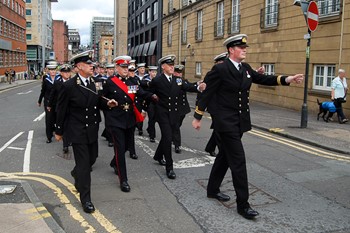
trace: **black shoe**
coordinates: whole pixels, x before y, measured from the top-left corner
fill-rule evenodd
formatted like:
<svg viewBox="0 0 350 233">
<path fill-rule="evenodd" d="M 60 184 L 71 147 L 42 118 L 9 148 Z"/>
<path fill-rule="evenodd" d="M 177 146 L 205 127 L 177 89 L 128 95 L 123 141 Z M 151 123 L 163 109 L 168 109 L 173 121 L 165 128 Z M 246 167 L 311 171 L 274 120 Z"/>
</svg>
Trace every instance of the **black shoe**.
<svg viewBox="0 0 350 233">
<path fill-rule="evenodd" d="M 69 149 L 68 151 L 68 147 L 63 147 L 63 153 L 68 153 Z"/>
<path fill-rule="evenodd" d="M 166 165 L 166 161 L 163 159 L 158 160 L 154 158 L 154 160 L 158 161 L 158 162 L 161 166 L 165 166 Z"/>
<path fill-rule="evenodd" d="M 123 181 L 120 186 L 121 187 L 121 191 L 126 192 L 130 192 L 130 188 L 129 184 L 125 181 Z"/>
<path fill-rule="evenodd" d="M 110 165 L 114 170 L 114 172 L 117 176 L 118 174 L 118 169 L 115 163 L 113 163 L 113 159 L 110 163 Z"/>
<path fill-rule="evenodd" d="M 180 154 L 181 152 L 181 150 L 179 146 L 175 146 L 175 153 L 176 153 Z"/>
<path fill-rule="evenodd" d="M 172 170 L 170 170 L 166 172 L 168 178 L 171 179 L 175 179 L 176 177 L 176 175 L 174 171 Z"/>
<path fill-rule="evenodd" d="M 135 159 L 135 160 L 139 158 L 138 157 L 136 154 L 130 154 L 130 158 Z"/>
<path fill-rule="evenodd" d="M 51 143 L 52 141 L 52 139 L 47 139 L 46 143 Z"/>
<path fill-rule="evenodd" d="M 138 135 L 141 136 L 143 135 L 143 131 L 141 130 L 139 130 Z"/>
<path fill-rule="evenodd" d="M 155 139 L 154 138 L 150 138 L 150 142 L 154 143 L 155 141 Z"/>
<path fill-rule="evenodd" d="M 84 212 L 89 213 L 91 213 L 95 211 L 95 208 L 93 204 L 91 203 L 93 202 L 86 202 L 82 204 L 82 205 Z"/>
<path fill-rule="evenodd" d="M 217 200 L 222 202 L 226 202 L 230 200 L 230 196 L 227 195 L 220 192 L 216 194 L 207 194 L 208 199 L 209 198 L 213 198 L 217 199 Z"/>
<path fill-rule="evenodd" d="M 238 214 L 239 214 L 245 218 L 250 220 L 255 218 L 255 217 L 259 215 L 259 213 L 251 208 L 252 207 L 247 207 L 249 208 L 244 208 L 242 209 L 238 208 L 237 210 Z"/>
<path fill-rule="evenodd" d="M 112 142 L 108 142 L 108 147 L 113 147 L 114 145 L 114 143 Z"/>
</svg>

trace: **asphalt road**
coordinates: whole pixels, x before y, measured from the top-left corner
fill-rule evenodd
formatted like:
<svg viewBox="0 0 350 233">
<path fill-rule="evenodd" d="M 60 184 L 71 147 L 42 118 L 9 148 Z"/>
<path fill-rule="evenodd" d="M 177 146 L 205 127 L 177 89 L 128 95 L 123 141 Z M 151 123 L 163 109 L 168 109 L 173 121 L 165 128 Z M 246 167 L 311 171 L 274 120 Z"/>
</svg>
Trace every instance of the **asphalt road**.
<svg viewBox="0 0 350 233">
<path fill-rule="evenodd" d="M 124 193 L 120 190 L 118 180 L 109 165 L 113 152 L 104 139 L 100 138 L 99 158 L 93 168 L 92 177 L 92 199 L 97 210 L 93 215 L 85 214 L 82 210 L 69 173 L 74 165 L 72 153 L 63 157 L 61 142 L 46 143 L 44 118 L 40 118 L 44 110 L 36 105 L 40 89 L 38 82 L 6 91 L 0 92 L 0 117 L 1 121 L 0 150 L 0 177 L 12 175 L 13 179 L 28 181 L 41 202 L 65 231 L 70 233 L 89 232 L 153 232 L 157 233 L 174 232 L 290 232 L 341 233 L 350 232 L 350 210 L 349 193 L 350 161 L 338 160 L 335 153 L 322 150 L 258 130 L 254 130 L 244 135 L 243 140 L 247 156 L 247 164 L 251 196 L 250 201 L 253 207 L 260 212 L 260 217 L 254 221 L 246 220 L 237 214 L 234 201 L 223 203 L 206 198 L 206 186 L 213 159 L 203 151 L 211 132 L 209 128 L 211 121 L 207 118 L 203 118 L 202 129 L 198 132 L 191 128 L 192 114 L 187 115 L 182 128 L 182 154 L 173 154 L 177 178 L 171 181 L 166 177 L 164 168 L 158 165 L 152 158 L 158 142 L 150 143 L 147 136 L 136 136 L 138 160 L 132 160 L 127 156 L 128 175 L 131 193 Z M 235 200 L 230 173 L 227 174 L 221 189 Z M 158 130 L 157 141 L 161 137 Z M 101 132 L 105 126 L 101 123 Z"/>
</svg>

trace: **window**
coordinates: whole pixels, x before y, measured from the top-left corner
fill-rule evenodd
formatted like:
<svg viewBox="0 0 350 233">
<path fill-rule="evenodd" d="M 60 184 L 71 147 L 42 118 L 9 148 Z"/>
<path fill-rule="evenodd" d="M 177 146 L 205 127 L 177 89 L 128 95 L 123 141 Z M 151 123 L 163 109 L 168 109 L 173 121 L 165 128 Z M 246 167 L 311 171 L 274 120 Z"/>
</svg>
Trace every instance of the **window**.
<svg viewBox="0 0 350 233">
<path fill-rule="evenodd" d="M 264 26 L 266 27 L 277 26 L 278 12 L 278 0 L 266 0 L 265 11 L 265 21 Z"/>
<path fill-rule="evenodd" d="M 150 8 L 149 6 L 146 10 L 146 24 L 150 24 L 151 22 L 151 13 Z"/>
<path fill-rule="evenodd" d="M 168 25 L 168 35 L 167 38 L 168 36 L 167 41 L 168 46 L 171 46 L 172 44 L 172 33 L 173 27 L 172 22 L 169 22 Z"/>
<path fill-rule="evenodd" d="M 142 12 L 141 15 L 141 27 L 145 25 L 145 12 Z"/>
<path fill-rule="evenodd" d="M 333 65 L 315 65 L 314 68 L 313 89 L 324 90 L 330 90 L 331 88 L 331 84 L 332 80 L 336 77 L 335 74 L 335 65 L 331 64 Z"/>
<path fill-rule="evenodd" d="M 154 2 L 153 5 L 152 9 L 153 7 L 153 20 L 157 20 L 158 18 L 158 2 Z"/>
<path fill-rule="evenodd" d="M 202 74 L 202 66 L 201 62 L 196 62 L 196 76 L 201 76 Z"/>
<path fill-rule="evenodd" d="M 203 37 L 203 11 L 201 10 L 197 12 L 197 27 L 195 33 L 195 40 L 198 41 L 202 41 Z"/>
<path fill-rule="evenodd" d="M 26 23 L 26 27 L 29 28 L 31 28 L 32 24 L 30 21 L 27 21 Z"/>
<path fill-rule="evenodd" d="M 3 52 L 4 51 L 0 50 L 0 67 L 4 67 L 3 56 Z"/>
<path fill-rule="evenodd" d="M 104 52 L 105 57 L 108 57 L 109 50 L 107 49 L 105 49 Z"/>
<path fill-rule="evenodd" d="M 0 35 L 4 34 L 3 33 L 2 24 L 2 18 L 0 16 Z"/>
<path fill-rule="evenodd" d="M 173 0 L 169 0 L 168 5 L 168 13 L 171 13 L 173 10 L 174 9 L 173 4 Z"/>
<path fill-rule="evenodd" d="M 31 9 L 26 9 L 26 15 L 29 15 L 27 16 L 31 15 Z"/>
<path fill-rule="evenodd" d="M 184 7 L 189 5 L 189 0 L 182 0 L 182 6 Z"/>
<path fill-rule="evenodd" d="M 182 31 L 182 41 L 181 39 L 182 44 L 186 44 L 187 42 L 187 17 L 183 17 L 183 23 L 182 21 L 183 26 Z"/>
<path fill-rule="evenodd" d="M 32 39 L 32 35 L 30 34 L 26 34 L 26 40 L 31 40 Z"/>
<path fill-rule="evenodd" d="M 31 3 L 31 0 L 26 0 L 26 3 Z"/>
<path fill-rule="evenodd" d="M 317 1 L 319 12 L 320 17 L 325 17 L 335 15 L 339 15 L 340 13 L 340 0 L 319 0 Z"/>
<path fill-rule="evenodd" d="M 275 75 L 275 65 L 273 64 L 262 64 L 262 66 L 263 66 L 265 70 L 265 74 L 268 75 Z"/>
<path fill-rule="evenodd" d="M 215 36 L 218 37 L 222 37 L 224 34 L 224 2 L 222 1 L 217 4 L 217 22 L 215 24 L 215 29 L 216 31 Z"/>
<path fill-rule="evenodd" d="M 229 22 L 230 24 L 229 30 L 229 34 L 231 34 L 239 32 L 240 22 L 240 0 L 232 0 L 232 7 L 231 12 L 232 10 L 231 18 Z"/>
</svg>

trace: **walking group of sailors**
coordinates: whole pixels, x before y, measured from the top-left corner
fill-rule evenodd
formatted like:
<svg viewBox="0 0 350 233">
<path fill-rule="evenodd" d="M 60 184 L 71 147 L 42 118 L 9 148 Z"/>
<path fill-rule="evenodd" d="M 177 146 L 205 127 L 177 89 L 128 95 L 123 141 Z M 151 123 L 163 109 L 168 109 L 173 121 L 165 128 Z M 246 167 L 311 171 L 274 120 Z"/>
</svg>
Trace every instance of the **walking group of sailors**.
<svg viewBox="0 0 350 233">
<path fill-rule="evenodd" d="M 67 143 L 71 144 L 74 152 L 75 166 L 71 173 L 74 178 L 76 188 L 80 195 L 80 199 L 84 212 L 93 213 L 95 208 L 91 201 L 91 175 L 92 167 L 98 156 L 98 133 L 101 120 L 100 111 L 104 113 L 105 125 L 104 135 L 108 142 L 108 146 L 113 146 L 114 152 L 110 165 L 118 176 L 121 190 L 129 193 L 131 189 L 128 181 L 125 154 L 128 150 L 132 159 L 137 159 L 135 148 L 135 129 L 139 135 L 143 135 L 143 121 L 148 115 L 148 125 L 147 130 L 150 142 L 154 143 L 156 137 L 155 122 L 159 125 L 161 137 L 153 159 L 165 167 L 166 175 L 169 179 L 176 179 L 176 174 L 173 168 L 172 143 L 176 153 L 181 153 L 181 137 L 180 128 L 185 117 L 190 111 L 186 93 L 191 92 L 199 93 L 193 124 L 194 128 L 199 129 L 201 117 L 207 108 L 212 117 L 213 136 L 205 150 L 211 155 L 215 156 L 215 146 L 219 148 L 209 180 L 207 196 L 222 201 L 228 201 L 230 197 L 220 192 L 219 188 L 228 168 L 232 170 L 233 182 L 237 196 L 238 213 L 250 220 L 259 214 L 249 206 L 248 199 L 248 185 L 244 151 L 241 141 L 242 133 L 250 129 L 249 106 L 249 90 L 252 82 L 264 85 L 288 85 L 292 82 L 300 82 L 303 75 L 287 76 L 279 76 L 265 75 L 252 69 L 247 63 L 241 63 L 245 58 L 247 35 L 241 34 L 228 38 L 224 44 L 228 51 L 213 58 L 215 64 L 204 80 L 192 83 L 183 77 L 184 65 L 175 65 L 176 55 L 167 55 L 158 60 L 158 64 L 161 68 L 161 74 L 157 74 L 158 66 L 149 66 L 147 74 L 145 62 L 136 65 L 130 56 L 119 56 L 114 59 L 112 64 L 106 64 L 106 75 L 99 73 L 105 70 L 94 67 L 92 50 L 74 56 L 71 61 L 77 73 L 67 81 L 62 74 L 72 68 L 64 65 L 60 69 L 62 77 L 56 77 L 56 67 L 48 65 L 49 75 L 43 79 L 42 90 L 38 103 L 40 106 L 43 96 L 45 106 L 47 143 L 51 143 L 54 130 L 56 140 L 64 140 L 64 151 L 68 148 Z"/>
</svg>

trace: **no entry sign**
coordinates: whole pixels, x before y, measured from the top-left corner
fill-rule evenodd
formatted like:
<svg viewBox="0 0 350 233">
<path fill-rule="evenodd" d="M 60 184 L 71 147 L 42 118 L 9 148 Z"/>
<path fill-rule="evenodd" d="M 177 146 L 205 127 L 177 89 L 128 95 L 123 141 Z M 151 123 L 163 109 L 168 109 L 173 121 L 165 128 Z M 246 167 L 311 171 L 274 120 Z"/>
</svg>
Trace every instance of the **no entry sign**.
<svg viewBox="0 0 350 233">
<path fill-rule="evenodd" d="M 307 24 L 310 31 L 315 31 L 318 25 L 319 13 L 317 3 L 315 1 L 311 1 L 308 6 L 307 13 Z"/>
</svg>

